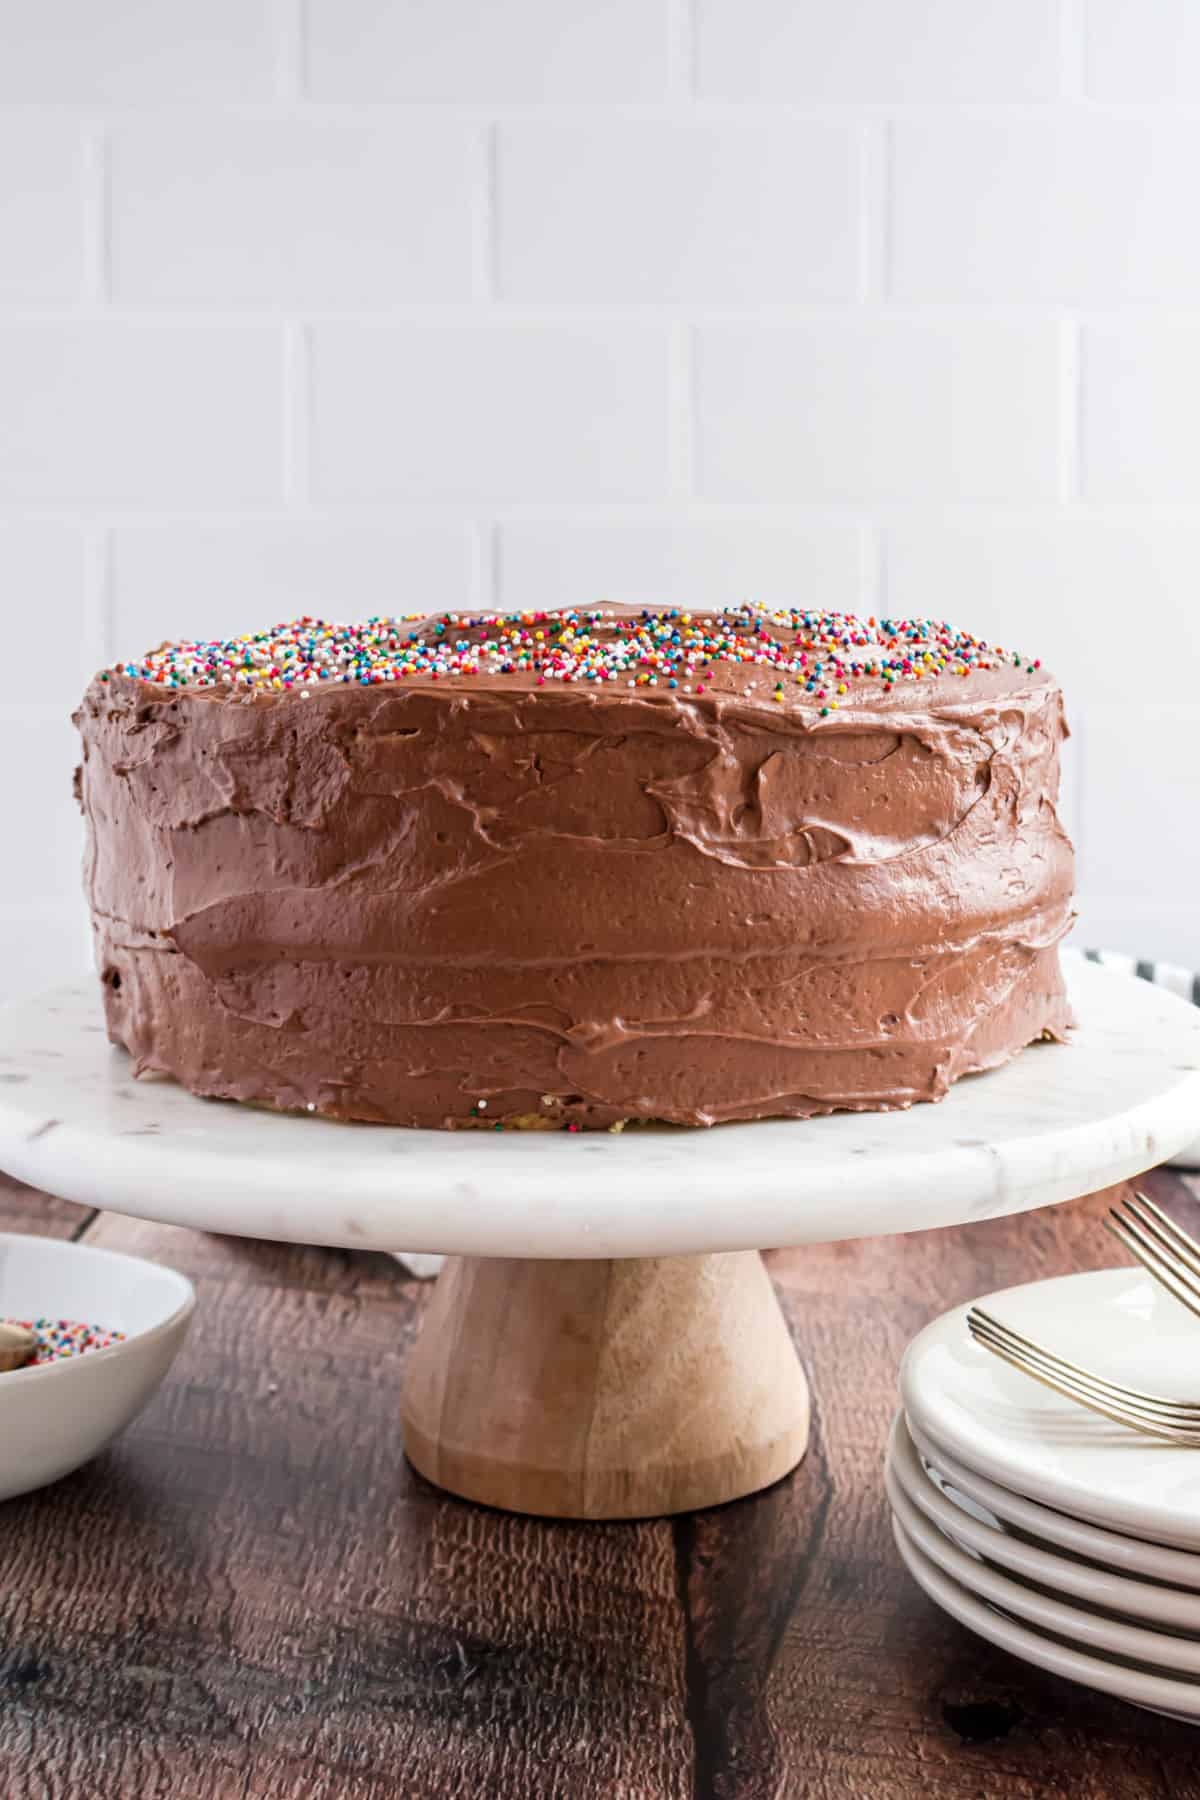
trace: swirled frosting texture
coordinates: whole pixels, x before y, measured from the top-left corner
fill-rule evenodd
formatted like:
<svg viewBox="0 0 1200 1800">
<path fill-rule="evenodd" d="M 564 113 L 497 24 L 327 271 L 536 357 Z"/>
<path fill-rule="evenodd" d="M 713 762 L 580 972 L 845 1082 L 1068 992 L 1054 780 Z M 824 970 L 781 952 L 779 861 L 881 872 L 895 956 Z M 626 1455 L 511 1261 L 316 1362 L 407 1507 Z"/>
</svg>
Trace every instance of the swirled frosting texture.
<svg viewBox="0 0 1200 1800">
<path fill-rule="evenodd" d="M 941 1098 L 958 1075 L 998 1065 L 1041 1035 L 1062 1036 L 1070 1022 L 1055 947 L 1071 921 L 1072 851 L 1056 813 L 1062 697 L 1044 671 L 998 664 L 904 682 L 864 674 L 823 714 L 799 681 L 782 696 L 772 667 L 713 661 L 698 692 L 625 684 L 541 683 L 529 668 L 249 692 L 226 681 L 171 687 L 116 670 L 92 682 L 80 710 L 86 870 L 109 1032 L 143 1071 L 166 1072 L 197 1093 L 347 1118 L 420 1126 L 609 1125 L 649 1119 L 689 1124 L 903 1106 Z"/>
</svg>

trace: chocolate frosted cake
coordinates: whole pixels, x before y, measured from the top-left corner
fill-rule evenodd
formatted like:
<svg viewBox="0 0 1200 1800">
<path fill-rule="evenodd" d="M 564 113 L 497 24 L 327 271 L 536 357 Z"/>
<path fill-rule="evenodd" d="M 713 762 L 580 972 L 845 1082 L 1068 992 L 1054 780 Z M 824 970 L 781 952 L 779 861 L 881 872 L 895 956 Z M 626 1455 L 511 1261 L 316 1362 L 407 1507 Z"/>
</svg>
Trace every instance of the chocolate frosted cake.
<svg viewBox="0 0 1200 1800">
<path fill-rule="evenodd" d="M 389 619 L 342 627 L 307 618 L 237 641 L 171 645 L 97 676 L 76 716 L 84 741 L 79 790 L 87 825 L 86 875 L 110 1037 L 144 1070 L 168 1073 L 196 1093 L 335 1117 L 428 1127 L 606 1128 L 649 1119 L 688 1124 L 911 1106 L 1069 1026 L 1056 946 L 1071 921 L 1072 851 L 1055 809 L 1063 715 L 1059 687 L 1037 664 L 936 623 L 743 608 L 717 613 L 611 611 Z"/>
</svg>

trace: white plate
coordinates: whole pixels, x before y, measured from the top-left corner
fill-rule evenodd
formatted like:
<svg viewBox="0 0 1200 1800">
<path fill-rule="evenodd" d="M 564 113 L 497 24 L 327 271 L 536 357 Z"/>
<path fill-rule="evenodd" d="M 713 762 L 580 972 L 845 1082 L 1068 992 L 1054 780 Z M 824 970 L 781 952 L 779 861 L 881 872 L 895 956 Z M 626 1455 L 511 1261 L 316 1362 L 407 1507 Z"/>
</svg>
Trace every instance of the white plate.
<svg viewBox="0 0 1200 1800">
<path fill-rule="evenodd" d="M 1200 1452 L 1143 1436 L 1082 1408 L 1022 1374 L 971 1340 L 963 1305 L 930 1324 L 908 1347 L 900 1373 L 901 1402 L 915 1425 L 968 1466 L 1005 1487 L 1100 1526 L 1177 1548 L 1200 1551 Z M 1195 1319 L 1139 1269 L 1125 1268 L 1058 1278 L 1000 1292 L 978 1303 L 1031 1338 L 1110 1379 L 1173 1397 L 1200 1399 L 1200 1328 Z"/>
<path fill-rule="evenodd" d="M 1116 1571 L 1191 1590 L 1200 1590 L 1200 1556 L 1114 1533 L 1039 1504 L 1010 1491 L 967 1468 L 915 1426 L 911 1418 L 907 1420 L 908 1431 L 926 1466 L 999 1520 L 1030 1533 L 1038 1539 Z"/>
<path fill-rule="evenodd" d="M 1147 1673 L 1054 1641 L 1019 1621 L 1006 1617 L 937 1567 L 906 1534 L 899 1520 L 893 1517 L 893 1529 L 899 1552 L 916 1582 L 939 1607 L 976 1634 L 1030 1664 L 1097 1690 L 1188 1723 L 1200 1723 L 1200 1686 L 1166 1676 Z"/>
<path fill-rule="evenodd" d="M 1118 1620 L 1044 1593 L 1013 1578 L 960 1547 L 931 1524 L 906 1495 L 890 1465 L 884 1470 L 888 1499 L 906 1534 L 942 1572 L 1010 1615 L 1092 1653 L 1129 1660 L 1195 1681 L 1200 1699 L 1200 1639 L 1185 1638 Z"/>
<path fill-rule="evenodd" d="M 964 1552 L 978 1554 L 1021 1578 L 1088 1606 L 1100 1608 L 1174 1631 L 1200 1635 L 1200 1596 L 1130 1579 L 1059 1554 L 1011 1535 L 968 1499 L 961 1504 L 941 1491 L 923 1467 L 900 1414 L 894 1424 L 888 1451 L 888 1469 L 901 1489 L 934 1528 L 950 1538 Z"/>
</svg>

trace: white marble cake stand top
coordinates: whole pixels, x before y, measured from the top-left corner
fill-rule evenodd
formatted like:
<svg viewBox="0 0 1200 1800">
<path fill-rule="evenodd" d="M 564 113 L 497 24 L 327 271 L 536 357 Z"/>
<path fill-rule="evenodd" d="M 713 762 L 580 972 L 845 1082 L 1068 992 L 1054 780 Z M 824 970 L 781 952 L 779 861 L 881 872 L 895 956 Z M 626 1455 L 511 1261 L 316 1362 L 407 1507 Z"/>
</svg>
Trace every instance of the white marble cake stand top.
<svg viewBox="0 0 1200 1800">
<path fill-rule="evenodd" d="M 960 1082 L 943 1103 L 893 1114 L 842 1114 L 822 1119 L 727 1125 L 709 1130 L 631 1129 L 621 1134 L 446 1132 L 340 1124 L 196 1099 L 168 1080 L 133 1081 L 126 1054 L 108 1046 L 95 985 L 82 983 L 0 1012 L 0 1166 L 22 1180 L 78 1202 L 202 1229 L 297 1242 L 534 1258 L 634 1257 L 790 1245 L 964 1223 L 1067 1200 L 1142 1171 L 1178 1151 L 1200 1125 L 1200 1011 L 1150 985 L 1078 964 L 1068 975 L 1080 1025 L 1072 1045 L 1034 1045 L 1006 1068 Z"/>
</svg>

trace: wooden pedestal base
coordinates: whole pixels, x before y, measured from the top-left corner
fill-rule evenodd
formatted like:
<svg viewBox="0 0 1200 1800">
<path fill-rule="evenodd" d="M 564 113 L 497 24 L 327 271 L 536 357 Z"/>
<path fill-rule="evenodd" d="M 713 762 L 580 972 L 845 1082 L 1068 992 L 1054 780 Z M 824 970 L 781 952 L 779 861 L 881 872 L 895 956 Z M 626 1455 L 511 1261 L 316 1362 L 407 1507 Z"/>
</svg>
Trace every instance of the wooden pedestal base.
<svg viewBox="0 0 1200 1800">
<path fill-rule="evenodd" d="M 406 1453 L 423 1476 L 463 1497 L 500 1508 L 546 1516 L 605 1519 L 655 1516 L 716 1505 L 760 1490 L 793 1469 L 805 1452 L 809 1420 L 808 1388 L 768 1276 L 757 1251 L 629 1260 L 562 1261 L 450 1258 L 442 1271 L 407 1372 L 402 1411 Z"/>
</svg>

